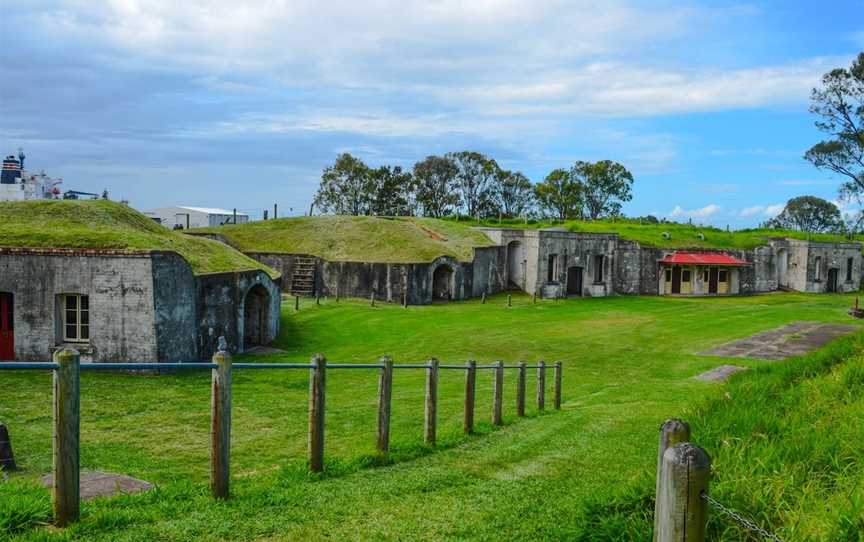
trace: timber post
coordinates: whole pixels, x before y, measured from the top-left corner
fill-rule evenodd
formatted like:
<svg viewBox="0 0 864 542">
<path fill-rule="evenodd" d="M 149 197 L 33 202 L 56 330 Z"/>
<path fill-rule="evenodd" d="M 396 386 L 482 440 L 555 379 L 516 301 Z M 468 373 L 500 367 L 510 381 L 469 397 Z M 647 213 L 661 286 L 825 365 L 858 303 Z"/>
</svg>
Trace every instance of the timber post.
<svg viewBox="0 0 864 542">
<path fill-rule="evenodd" d="M 508 294 L 507 299 L 507 305 L 508 307 L 512 307 L 512 294 Z"/>
<path fill-rule="evenodd" d="M 546 369 L 544 360 L 538 363 L 537 374 L 537 388 L 536 393 L 537 403 L 537 407 L 539 411 L 545 410 L 545 375 Z"/>
<path fill-rule="evenodd" d="M 313 366 L 310 370 L 309 424 L 308 435 L 309 470 L 313 472 L 322 472 L 324 465 L 325 399 L 326 379 L 326 357 L 322 354 L 316 354 L 312 359 Z"/>
<path fill-rule="evenodd" d="M 80 353 L 72 348 L 64 348 L 54 353 L 53 360 L 59 367 L 54 370 L 53 383 L 54 405 L 53 455 L 53 476 L 52 499 L 54 519 L 57 526 L 64 527 L 77 521 L 80 514 Z"/>
<path fill-rule="evenodd" d="M 504 365 L 503 361 L 498 361 L 495 365 L 493 376 L 493 397 L 492 424 L 495 426 L 503 425 L 503 395 L 504 373 Z"/>
<path fill-rule="evenodd" d="M 11 440 L 8 429 L 4 424 L 0 423 L 0 472 L 5 471 L 11 471 L 16 470 L 16 466 L 14 456 Z"/>
<path fill-rule="evenodd" d="M 428 361 L 425 394 L 424 429 L 424 439 L 427 445 L 431 446 L 435 446 L 436 442 L 437 422 L 437 406 L 439 362 L 436 358 L 432 358 Z"/>
<path fill-rule="evenodd" d="M 375 307 L 376 295 L 374 291 L 372 291 L 370 297 L 371 306 L 374 307 Z"/>
<path fill-rule="evenodd" d="M 655 488 L 656 494 L 659 495 L 660 489 L 660 480 L 664 454 L 666 450 L 680 443 L 689 442 L 691 434 L 690 427 L 688 423 L 679 419 L 669 419 L 662 424 L 659 431 L 658 456 L 657 462 Z M 660 511 L 659 506 L 659 501 L 655 501 L 655 518 L 659 516 Z M 654 536 L 654 542 L 657 542 L 657 532 L 655 529 Z"/>
<path fill-rule="evenodd" d="M 481 295 L 481 304 L 484 304 L 485 306 L 486 300 L 486 292 L 484 291 Z"/>
<path fill-rule="evenodd" d="M 466 368 L 464 408 L 464 416 L 463 429 L 464 433 L 469 434 L 473 433 L 474 429 L 474 416 L 476 388 L 476 361 L 470 359 L 466 364 Z"/>
<path fill-rule="evenodd" d="M 212 370 L 211 401 L 211 433 L 210 478 L 212 495 L 216 499 L 228 500 L 230 483 L 230 443 L 231 421 L 232 383 L 231 355 L 226 351 L 221 349 L 213 356 L 212 361 L 218 366 Z"/>
<path fill-rule="evenodd" d="M 295 311 L 299 311 L 300 309 L 300 299 L 299 295 L 295 295 L 295 305 L 294 309 Z"/>
<path fill-rule="evenodd" d="M 677 444 L 665 451 L 662 458 L 657 490 L 654 529 L 654 541 L 659 542 L 704 542 L 708 511 L 708 505 L 704 497 L 708 494 L 711 465 L 710 456 L 701 448 L 689 442 Z"/>
<path fill-rule="evenodd" d="M 380 363 L 384 366 L 380 369 L 379 384 L 378 415 L 377 444 L 377 450 L 382 453 L 389 453 L 392 389 L 393 361 L 389 356 L 384 356 L 380 358 Z"/>
<path fill-rule="evenodd" d="M 553 402 L 555 411 L 561 409 L 562 381 L 562 362 L 556 362 L 554 366 L 554 395 Z"/>
<path fill-rule="evenodd" d="M 521 361 L 518 365 L 517 390 L 517 397 L 516 404 L 517 416 L 521 417 L 525 417 L 525 404 L 526 382 L 526 363 Z"/>
</svg>

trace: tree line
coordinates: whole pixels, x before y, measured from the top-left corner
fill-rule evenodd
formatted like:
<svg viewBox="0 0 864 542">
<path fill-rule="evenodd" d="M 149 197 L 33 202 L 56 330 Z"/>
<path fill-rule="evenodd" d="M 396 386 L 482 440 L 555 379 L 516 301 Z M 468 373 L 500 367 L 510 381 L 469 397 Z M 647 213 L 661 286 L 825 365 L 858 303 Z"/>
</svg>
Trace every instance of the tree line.
<svg viewBox="0 0 864 542">
<path fill-rule="evenodd" d="M 577 161 L 568 169 L 555 169 L 536 185 L 521 172 L 503 169 L 495 160 L 477 152 L 464 151 L 430 156 L 414 164 L 412 169 L 386 165 L 374 168 L 348 153 L 339 154 L 333 165 L 324 168 L 314 204 L 321 212 L 346 215 L 443 217 L 453 215 L 464 215 L 480 220 L 488 218 L 546 217 L 560 219 L 596 219 L 620 216 L 622 203 L 632 199 L 633 176 L 623 165 L 609 160 L 594 162 Z"/>
</svg>

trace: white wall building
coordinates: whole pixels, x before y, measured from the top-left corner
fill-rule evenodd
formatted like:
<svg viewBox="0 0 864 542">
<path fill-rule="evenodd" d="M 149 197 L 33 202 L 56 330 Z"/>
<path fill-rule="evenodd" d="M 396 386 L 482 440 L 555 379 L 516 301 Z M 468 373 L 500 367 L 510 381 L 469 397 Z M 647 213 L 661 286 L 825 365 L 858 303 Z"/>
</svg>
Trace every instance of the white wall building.
<svg viewBox="0 0 864 542">
<path fill-rule="evenodd" d="M 171 230 L 176 227 L 185 229 L 190 228 L 209 227 L 227 224 L 233 224 L 235 220 L 235 214 L 233 210 L 185 206 L 178 206 L 155 209 L 144 213 Z M 249 216 L 244 213 L 236 212 L 236 224 L 243 224 L 249 222 Z"/>
</svg>

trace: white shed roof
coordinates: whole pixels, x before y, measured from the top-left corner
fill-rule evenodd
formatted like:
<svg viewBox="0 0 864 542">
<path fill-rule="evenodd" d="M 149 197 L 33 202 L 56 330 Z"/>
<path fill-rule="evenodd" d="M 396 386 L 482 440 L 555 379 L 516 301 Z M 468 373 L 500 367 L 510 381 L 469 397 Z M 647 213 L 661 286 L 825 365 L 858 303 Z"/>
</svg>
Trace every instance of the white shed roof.
<svg viewBox="0 0 864 542">
<path fill-rule="evenodd" d="M 233 215 L 233 211 L 224 209 L 216 208 L 208 208 L 188 206 L 178 206 L 178 208 L 203 213 L 210 215 Z M 248 216 L 247 214 L 238 211 L 237 214 L 239 216 Z"/>
</svg>

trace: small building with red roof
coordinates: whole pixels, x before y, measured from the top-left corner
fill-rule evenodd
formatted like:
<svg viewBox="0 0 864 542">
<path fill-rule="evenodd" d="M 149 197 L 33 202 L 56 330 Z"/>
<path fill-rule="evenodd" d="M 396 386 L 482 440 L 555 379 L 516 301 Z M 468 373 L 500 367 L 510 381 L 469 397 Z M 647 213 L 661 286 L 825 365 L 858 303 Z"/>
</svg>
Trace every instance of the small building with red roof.
<svg viewBox="0 0 864 542">
<path fill-rule="evenodd" d="M 727 295 L 740 293 L 740 269 L 753 267 L 753 263 L 722 252 L 675 251 L 659 260 L 661 271 L 660 295 Z"/>
</svg>

